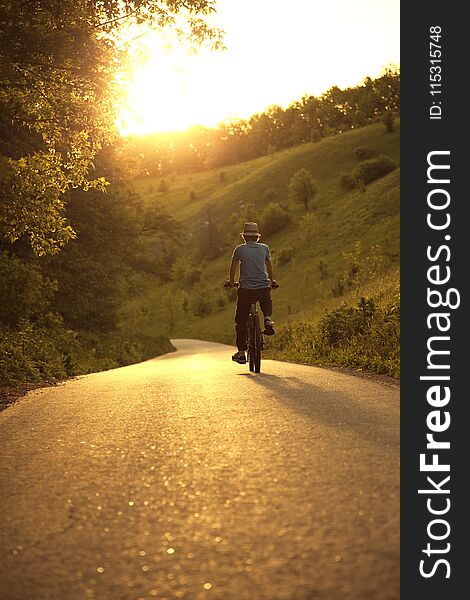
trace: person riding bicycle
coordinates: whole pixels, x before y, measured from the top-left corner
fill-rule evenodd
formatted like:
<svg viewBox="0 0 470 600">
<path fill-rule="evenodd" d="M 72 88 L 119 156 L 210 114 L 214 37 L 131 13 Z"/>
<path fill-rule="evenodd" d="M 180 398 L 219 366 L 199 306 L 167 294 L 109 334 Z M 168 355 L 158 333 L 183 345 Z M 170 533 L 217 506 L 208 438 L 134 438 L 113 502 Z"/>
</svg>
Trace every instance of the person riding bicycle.
<svg viewBox="0 0 470 600">
<path fill-rule="evenodd" d="M 238 265 L 240 268 L 239 285 L 237 293 L 237 304 L 235 318 L 236 342 L 238 351 L 232 356 L 232 360 L 240 364 L 246 364 L 247 336 L 247 321 L 252 302 L 259 301 L 264 317 L 264 333 L 272 336 L 275 332 L 271 319 L 272 309 L 271 288 L 278 286 L 273 277 L 273 268 L 271 260 L 269 247 L 265 244 L 259 242 L 260 234 L 258 228 L 258 224 L 254 222 L 245 222 L 244 229 L 241 235 L 245 243 L 239 245 L 234 249 L 230 265 L 228 285 L 233 288 Z"/>
</svg>

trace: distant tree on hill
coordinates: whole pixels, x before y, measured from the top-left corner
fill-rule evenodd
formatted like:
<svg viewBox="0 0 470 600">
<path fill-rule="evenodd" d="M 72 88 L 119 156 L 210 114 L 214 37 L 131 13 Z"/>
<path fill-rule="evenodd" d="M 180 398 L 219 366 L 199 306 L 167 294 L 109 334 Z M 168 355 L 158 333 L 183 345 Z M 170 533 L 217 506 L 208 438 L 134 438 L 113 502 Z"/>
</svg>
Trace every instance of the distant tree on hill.
<svg viewBox="0 0 470 600">
<path fill-rule="evenodd" d="M 302 167 L 291 179 L 289 185 L 289 198 L 297 202 L 303 203 L 306 210 L 318 191 L 317 187 L 310 172 L 303 168 Z"/>
</svg>

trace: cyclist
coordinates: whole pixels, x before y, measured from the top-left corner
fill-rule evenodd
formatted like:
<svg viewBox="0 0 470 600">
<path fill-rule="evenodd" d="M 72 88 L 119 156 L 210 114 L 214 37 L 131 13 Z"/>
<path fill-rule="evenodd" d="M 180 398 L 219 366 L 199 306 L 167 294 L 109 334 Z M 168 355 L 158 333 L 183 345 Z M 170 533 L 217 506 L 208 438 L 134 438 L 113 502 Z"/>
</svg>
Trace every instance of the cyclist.
<svg viewBox="0 0 470 600">
<path fill-rule="evenodd" d="M 246 364 L 247 336 L 247 321 L 252 302 L 259 301 L 264 317 L 264 334 L 272 336 L 275 332 L 272 320 L 271 322 L 272 309 L 271 288 L 278 285 L 273 277 L 273 268 L 271 260 L 269 247 L 265 244 L 259 242 L 260 234 L 258 228 L 258 224 L 254 222 L 245 222 L 244 230 L 241 234 L 245 244 L 240 244 L 234 249 L 230 266 L 228 285 L 233 288 L 238 265 L 240 266 L 239 287 L 237 293 L 237 304 L 235 317 L 236 341 L 238 351 L 232 356 L 232 360 L 240 364 Z"/>
</svg>

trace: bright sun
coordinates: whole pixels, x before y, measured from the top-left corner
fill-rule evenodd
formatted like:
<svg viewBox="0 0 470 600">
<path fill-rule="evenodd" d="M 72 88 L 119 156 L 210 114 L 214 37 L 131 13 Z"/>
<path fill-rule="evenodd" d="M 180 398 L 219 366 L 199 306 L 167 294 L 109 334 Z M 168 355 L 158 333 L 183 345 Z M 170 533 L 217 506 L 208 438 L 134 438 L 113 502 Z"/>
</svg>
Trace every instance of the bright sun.
<svg viewBox="0 0 470 600">
<path fill-rule="evenodd" d="M 125 84 L 126 92 L 119 118 L 119 128 L 123 134 L 145 134 L 156 131 L 161 132 L 179 130 L 184 130 L 196 124 L 215 125 L 227 116 L 226 104 L 219 104 L 219 110 L 214 110 L 214 87 L 211 81 L 211 72 L 210 65 L 215 53 L 205 49 L 200 50 L 198 54 L 193 54 L 184 48 L 176 46 L 167 49 L 160 39 L 156 36 L 148 40 L 146 61 L 129 76 Z"/>
</svg>

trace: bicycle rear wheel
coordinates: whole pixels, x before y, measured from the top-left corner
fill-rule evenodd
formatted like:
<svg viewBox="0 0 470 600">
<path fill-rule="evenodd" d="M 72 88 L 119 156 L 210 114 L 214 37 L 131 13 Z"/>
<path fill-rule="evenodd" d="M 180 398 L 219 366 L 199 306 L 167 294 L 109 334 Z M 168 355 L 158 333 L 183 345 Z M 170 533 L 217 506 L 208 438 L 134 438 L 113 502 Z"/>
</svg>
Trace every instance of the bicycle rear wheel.
<svg viewBox="0 0 470 600">
<path fill-rule="evenodd" d="M 247 336 L 247 345 L 249 364 L 249 368 L 250 372 L 255 372 L 255 362 L 254 345 L 255 335 L 254 320 L 251 314 L 248 319 Z"/>
<path fill-rule="evenodd" d="M 259 373 L 261 368 L 261 356 L 262 340 L 260 324 L 259 315 L 256 313 L 254 321 L 254 372 Z"/>
</svg>

